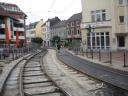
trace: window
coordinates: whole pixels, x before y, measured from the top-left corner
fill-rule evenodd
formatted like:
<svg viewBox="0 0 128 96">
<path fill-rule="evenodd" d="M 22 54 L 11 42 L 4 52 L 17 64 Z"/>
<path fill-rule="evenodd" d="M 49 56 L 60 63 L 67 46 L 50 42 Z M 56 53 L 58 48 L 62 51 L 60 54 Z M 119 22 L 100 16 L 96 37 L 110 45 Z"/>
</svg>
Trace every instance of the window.
<svg viewBox="0 0 128 96">
<path fill-rule="evenodd" d="M 74 22 L 71 22 L 71 27 L 74 27 Z"/>
<path fill-rule="evenodd" d="M 80 34 L 80 30 L 78 28 L 77 30 L 77 34 Z"/>
<path fill-rule="evenodd" d="M 67 25 L 67 28 L 71 27 L 70 26 L 69 22 Z"/>
<path fill-rule="evenodd" d="M 106 10 L 97 10 L 95 11 L 91 11 L 91 16 L 92 22 L 97 22 L 106 21 Z"/>
<path fill-rule="evenodd" d="M 106 19 L 106 11 L 104 10 L 102 10 L 102 20 L 105 21 Z"/>
<path fill-rule="evenodd" d="M 124 16 L 119 16 L 119 19 L 120 23 L 124 23 Z"/>
<path fill-rule="evenodd" d="M 100 10 L 96 10 L 96 21 L 101 21 L 101 14 Z"/>
<path fill-rule="evenodd" d="M 119 1 L 119 5 L 122 5 L 124 0 L 119 0 L 118 3 Z"/>
<path fill-rule="evenodd" d="M 109 32 L 100 32 L 96 33 L 88 33 L 87 36 L 87 40 L 88 48 L 91 48 L 96 49 L 94 48 L 98 49 L 100 48 L 101 50 L 102 48 L 105 49 L 110 47 L 110 45 Z"/>
<path fill-rule="evenodd" d="M 80 26 L 80 22 L 78 21 L 76 21 L 76 25 L 79 26 Z"/>
<path fill-rule="evenodd" d="M 4 29 L 0 29 L 0 34 L 4 35 L 5 34 Z"/>
</svg>

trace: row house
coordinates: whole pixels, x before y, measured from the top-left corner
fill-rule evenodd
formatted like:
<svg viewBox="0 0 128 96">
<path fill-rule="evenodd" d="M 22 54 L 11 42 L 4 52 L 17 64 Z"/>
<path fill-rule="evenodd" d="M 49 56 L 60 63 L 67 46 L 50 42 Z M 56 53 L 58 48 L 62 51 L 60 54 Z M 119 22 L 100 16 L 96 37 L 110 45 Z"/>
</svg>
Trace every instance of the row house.
<svg viewBox="0 0 128 96">
<path fill-rule="evenodd" d="M 51 27 L 51 37 L 52 39 L 55 35 L 56 36 L 60 37 L 61 41 L 65 41 L 67 36 L 66 27 L 66 22 L 67 21 L 64 20 L 60 21 L 60 22 L 56 24 Z"/>
<path fill-rule="evenodd" d="M 80 13 L 79 13 L 72 15 L 66 22 L 66 26 L 67 38 L 65 38 L 69 41 L 67 42 L 71 42 L 73 45 L 74 46 L 80 46 L 81 38 L 81 31 L 80 27 L 82 16 L 82 14 Z"/>
<path fill-rule="evenodd" d="M 114 50 L 119 49 L 124 49 L 128 48 L 128 5 L 128 0 L 82 0 L 82 21 L 81 25 L 82 35 L 82 43 L 84 47 L 82 48 L 87 49 L 106 49 L 110 48 Z M 101 3 L 96 3 L 99 2 Z"/>
<path fill-rule="evenodd" d="M 30 43 L 32 38 L 34 38 L 38 37 L 43 39 L 42 36 L 43 38 L 42 30 L 42 26 L 44 23 L 42 18 L 41 20 L 33 23 L 30 23 L 30 24 L 26 26 L 26 33 L 27 43 Z"/>
<path fill-rule="evenodd" d="M 49 19 L 42 25 L 43 41 L 43 46 L 47 46 L 47 47 L 51 46 L 51 38 L 52 40 L 51 32 L 52 34 L 51 30 L 52 26 L 60 22 L 60 19 L 57 17 Z"/>
<path fill-rule="evenodd" d="M 12 43 L 15 43 L 16 41 L 16 32 L 18 32 L 18 38 L 21 45 L 25 44 L 26 40 L 25 25 L 25 20 L 27 16 L 26 15 L 17 5 L 13 4 L 6 3 L 0 2 L 0 42 L 1 44 L 5 43 L 3 44 L 8 43 L 8 44 Z"/>
</svg>

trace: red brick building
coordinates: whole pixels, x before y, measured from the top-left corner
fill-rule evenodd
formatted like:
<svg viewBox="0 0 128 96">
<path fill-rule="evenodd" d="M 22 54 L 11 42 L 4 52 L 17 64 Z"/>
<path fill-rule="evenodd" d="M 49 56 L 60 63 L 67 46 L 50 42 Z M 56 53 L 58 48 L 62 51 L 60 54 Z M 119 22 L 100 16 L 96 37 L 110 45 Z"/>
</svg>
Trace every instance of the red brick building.
<svg viewBox="0 0 128 96">
<path fill-rule="evenodd" d="M 80 27 L 82 16 L 82 14 L 80 13 L 79 13 L 72 15 L 66 22 L 66 28 L 67 34 L 67 38 L 66 38 L 68 41 L 74 43 L 71 45 L 76 46 L 80 46 L 81 38 L 81 32 Z"/>
</svg>

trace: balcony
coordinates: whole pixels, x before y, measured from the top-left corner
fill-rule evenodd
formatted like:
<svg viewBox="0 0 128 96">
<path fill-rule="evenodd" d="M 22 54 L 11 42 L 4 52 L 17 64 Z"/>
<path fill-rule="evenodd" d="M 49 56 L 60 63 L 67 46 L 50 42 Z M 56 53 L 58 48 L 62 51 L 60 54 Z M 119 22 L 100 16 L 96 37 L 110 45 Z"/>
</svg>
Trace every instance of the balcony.
<svg viewBox="0 0 128 96">
<path fill-rule="evenodd" d="M 15 32 L 16 31 L 18 30 L 19 31 L 25 31 L 24 28 L 16 27 L 13 28 Z"/>
<path fill-rule="evenodd" d="M 79 34 L 77 34 L 73 37 L 77 38 L 81 38 L 81 35 Z"/>
<path fill-rule="evenodd" d="M 23 24 L 24 24 L 24 19 L 19 19 L 19 22 Z"/>
<path fill-rule="evenodd" d="M 5 39 L 5 35 L 4 34 L 0 34 L 0 39 Z"/>
<path fill-rule="evenodd" d="M 77 35 L 68 35 L 67 38 L 69 39 L 80 38 L 81 38 L 81 35 L 79 34 L 75 34 Z"/>
<path fill-rule="evenodd" d="M 25 36 L 19 36 L 19 39 L 25 39 Z M 14 36 L 14 39 L 16 39 L 16 36 Z"/>
<path fill-rule="evenodd" d="M 5 24 L 0 24 L 0 28 L 5 28 Z"/>
<path fill-rule="evenodd" d="M 81 23 L 81 29 L 84 29 L 88 27 L 88 25 L 94 26 L 95 28 L 102 27 L 112 27 L 112 23 L 109 19 L 108 21 L 98 22 L 93 22 Z"/>
</svg>

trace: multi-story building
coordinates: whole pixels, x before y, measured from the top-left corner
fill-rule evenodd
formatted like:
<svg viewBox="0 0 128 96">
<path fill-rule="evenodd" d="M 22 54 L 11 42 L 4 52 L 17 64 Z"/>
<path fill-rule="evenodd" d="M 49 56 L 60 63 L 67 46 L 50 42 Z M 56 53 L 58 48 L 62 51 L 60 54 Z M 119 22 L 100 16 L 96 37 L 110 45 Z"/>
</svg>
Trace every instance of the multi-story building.
<svg viewBox="0 0 128 96">
<path fill-rule="evenodd" d="M 58 23 L 59 21 L 60 23 L 60 19 L 58 17 L 54 17 L 56 18 L 48 19 L 42 26 L 43 31 L 42 29 L 43 37 L 43 46 L 47 46 L 47 47 L 51 46 L 51 38 L 52 40 L 51 33 L 52 33 L 51 30 L 52 26 Z"/>
<path fill-rule="evenodd" d="M 31 43 L 31 39 L 37 37 L 39 37 L 43 39 L 42 36 L 43 38 L 42 30 L 42 26 L 44 23 L 42 18 L 41 20 L 37 22 L 31 23 L 27 26 L 26 32 L 26 36 L 28 44 L 30 41 Z"/>
<path fill-rule="evenodd" d="M 64 20 L 62 21 L 60 21 L 60 22 L 56 24 L 51 27 L 51 37 L 52 39 L 55 35 L 56 36 L 60 37 L 61 40 L 65 40 L 67 36 L 66 27 L 66 21 Z"/>
<path fill-rule="evenodd" d="M 25 25 L 26 14 L 22 11 L 21 10 L 17 5 L 13 4 L 4 3 L 0 2 L 0 42 L 5 44 L 6 43 L 15 43 L 16 41 L 16 33 L 18 30 L 18 38 L 21 45 L 25 44 L 26 40 Z M 8 42 L 7 40 L 8 38 Z"/>
<path fill-rule="evenodd" d="M 112 35 L 111 46 L 113 49 L 117 49 L 118 47 L 118 49 L 122 48 L 121 49 L 123 48 L 128 49 L 128 0 L 112 0 L 112 14 L 113 12 L 112 17 Z"/>
<path fill-rule="evenodd" d="M 81 38 L 81 32 L 80 27 L 82 16 L 82 14 L 80 13 L 79 13 L 72 15 L 66 22 L 66 27 L 67 35 L 67 39 L 70 43 L 71 41 L 73 45 L 76 46 L 80 46 Z"/>
<path fill-rule="evenodd" d="M 95 49 L 105 49 L 109 48 L 116 49 L 128 48 L 128 12 L 127 13 L 128 7 L 128 0 L 82 0 L 82 22 L 81 26 L 82 34 L 82 43 L 84 47 L 84 48 Z M 101 3 L 96 3 L 99 2 Z"/>
</svg>

